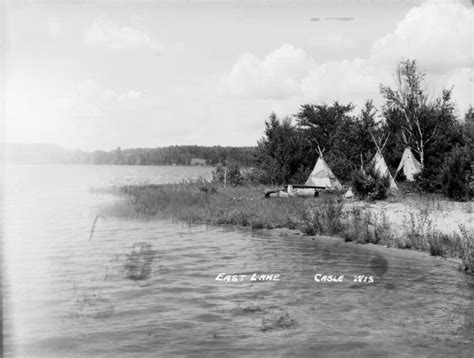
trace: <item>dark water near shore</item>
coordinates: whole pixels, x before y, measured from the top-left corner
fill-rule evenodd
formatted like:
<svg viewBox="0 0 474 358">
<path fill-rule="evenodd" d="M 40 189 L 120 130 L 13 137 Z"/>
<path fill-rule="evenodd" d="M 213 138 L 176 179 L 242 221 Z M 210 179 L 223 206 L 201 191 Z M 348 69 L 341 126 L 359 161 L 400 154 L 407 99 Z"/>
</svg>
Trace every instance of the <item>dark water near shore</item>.
<svg viewBox="0 0 474 358">
<path fill-rule="evenodd" d="M 453 262 L 412 252 L 346 244 L 338 240 L 309 238 L 277 232 L 253 232 L 210 227 L 192 227 L 168 222 L 127 219 L 107 215 L 107 209 L 119 199 L 111 195 L 92 191 L 90 187 L 143 183 L 178 182 L 185 178 L 210 175 L 211 168 L 90 166 L 12 166 L 5 169 L 2 213 L 3 227 L 4 343 L 7 356 L 40 356 L 49 357 L 80 356 L 242 356 L 468 356 L 474 349 L 474 278 L 458 273 Z M 280 274 L 280 281 L 264 282 L 228 282 L 214 280 L 219 273 L 234 274 Z M 344 275 L 344 283 L 318 283 L 313 280 L 316 273 L 331 275 Z M 353 275 L 373 276 L 374 283 L 354 283 Z M 91 226 L 96 215 L 104 215 L 97 220 L 93 238 L 89 240 Z"/>
</svg>

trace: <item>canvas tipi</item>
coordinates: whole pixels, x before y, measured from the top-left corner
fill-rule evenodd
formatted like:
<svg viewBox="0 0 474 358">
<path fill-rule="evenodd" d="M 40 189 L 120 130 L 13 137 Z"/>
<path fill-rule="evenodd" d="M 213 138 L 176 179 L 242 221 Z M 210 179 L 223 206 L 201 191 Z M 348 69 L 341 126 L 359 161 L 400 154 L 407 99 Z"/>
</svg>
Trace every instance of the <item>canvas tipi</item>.
<svg viewBox="0 0 474 358">
<path fill-rule="evenodd" d="M 373 160 L 375 169 L 381 176 L 389 176 L 390 182 L 390 189 L 398 189 L 393 177 L 390 172 L 386 163 L 380 151 L 378 151 L 375 155 Z"/>
<path fill-rule="evenodd" d="M 305 185 L 312 186 L 319 186 L 324 187 L 327 189 L 342 189 L 342 186 L 329 167 L 323 158 L 321 150 L 319 156 L 319 157 L 312 172 L 311 173 L 306 182 Z"/>
<path fill-rule="evenodd" d="M 381 146 L 379 145 L 375 139 L 371 133 L 371 135 L 373 140 L 376 146 L 377 150 L 377 151 L 373 159 L 374 166 L 375 170 L 379 173 L 379 175 L 384 177 L 388 175 L 390 182 L 390 189 L 395 190 L 399 189 L 398 188 L 393 177 L 390 172 L 387 165 L 385 160 L 382 154 L 382 151 L 386 144 L 388 140 L 388 135 L 383 145 Z"/>
<path fill-rule="evenodd" d="M 396 172 L 395 177 L 396 177 L 399 171 L 402 170 L 405 176 L 407 181 L 414 181 L 414 175 L 421 172 L 421 165 L 419 161 L 415 158 L 410 148 L 406 147 L 404 151 L 399 165 Z"/>
</svg>

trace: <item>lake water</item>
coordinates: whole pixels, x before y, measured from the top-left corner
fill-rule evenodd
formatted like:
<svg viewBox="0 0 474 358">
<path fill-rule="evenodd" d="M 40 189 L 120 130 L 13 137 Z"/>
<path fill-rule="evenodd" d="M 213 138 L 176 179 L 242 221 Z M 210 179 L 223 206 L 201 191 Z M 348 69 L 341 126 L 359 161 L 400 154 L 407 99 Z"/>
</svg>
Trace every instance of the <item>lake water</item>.
<svg viewBox="0 0 474 358">
<path fill-rule="evenodd" d="M 8 166 L 3 173 L 4 192 L 2 197 L 3 259 L 4 348 L 6 356 L 32 357 L 99 356 L 111 357 L 176 356 L 373 356 L 469 356 L 474 350 L 474 278 L 458 272 L 453 262 L 412 252 L 349 244 L 336 240 L 287 235 L 283 232 L 263 233 L 212 227 L 191 227 L 165 221 L 147 221 L 111 215 L 109 209 L 122 199 L 92 188 L 128 184 L 178 182 L 186 178 L 210 177 L 211 168 L 201 167 L 52 166 Z M 280 275 L 280 281 L 252 282 L 249 277 L 254 273 Z M 219 273 L 247 275 L 242 282 L 215 281 Z M 314 275 L 344 275 L 344 282 L 315 282 Z M 354 275 L 371 275 L 373 282 L 354 282 Z M 103 215 L 97 219 L 92 239 L 89 234 L 96 215 Z M 145 269 L 138 273 L 134 264 Z"/>
</svg>

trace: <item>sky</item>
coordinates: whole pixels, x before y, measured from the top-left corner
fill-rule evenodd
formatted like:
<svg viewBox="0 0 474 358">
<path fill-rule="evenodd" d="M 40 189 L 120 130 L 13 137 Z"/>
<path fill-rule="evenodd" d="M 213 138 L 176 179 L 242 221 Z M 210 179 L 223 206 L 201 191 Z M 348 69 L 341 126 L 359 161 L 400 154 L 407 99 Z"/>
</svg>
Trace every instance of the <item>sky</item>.
<svg viewBox="0 0 474 358">
<path fill-rule="evenodd" d="M 391 85 L 396 64 L 402 58 L 415 59 L 426 74 L 428 92 L 434 97 L 439 95 L 444 87 L 452 88 L 460 118 L 474 99 L 473 71 L 474 55 L 474 11 L 469 1 L 353 0 L 314 1 L 304 0 L 220 0 L 155 1 L 137 0 L 5 0 L 2 11 L 2 141 L 18 143 L 53 143 L 67 148 L 87 150 L 178 145 L 211 145 L 254 146 L 263 135 L 264 123 L 272 111 L 282 117 L 295 114 L 303 103 L 354 102 L 356 114 L 366 99 L 372 99 L 379 108 L 384 102 L 379 93 L 380 83 Z"/>
</svg>

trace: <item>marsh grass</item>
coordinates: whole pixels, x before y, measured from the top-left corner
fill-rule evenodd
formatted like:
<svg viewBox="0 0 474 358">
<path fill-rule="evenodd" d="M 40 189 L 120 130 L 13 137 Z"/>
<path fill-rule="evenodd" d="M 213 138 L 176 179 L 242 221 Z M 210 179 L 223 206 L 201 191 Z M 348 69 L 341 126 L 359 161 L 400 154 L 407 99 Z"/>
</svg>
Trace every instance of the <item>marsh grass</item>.
<svg viewBox="0 0 474 358">
<path fill-rule="evenodd" d="M 126 194 L 135 216 L 140 217 L 154 216 L 159 218 L 176 220 L 192 224 L 225 224 L 256 228 L 265 228 L 269 229 L 287 227 L 295 230 L 300 227 L 303 214 L 302 198 L 277 198 L 267 199 L 263 197 L 264 188 L 235 187 L 219 188 L 215 190 L 202 191 L 202 185 L 194 183 L 186 184 L 173 184 L 138 186 L 130 186 L 122 188 L 122 194 Z"/>
<path fill-rule="evenodd" d="M 303 213 L 303 232 L 309 235 L 321 234 L 332 235 L 337 235 L 342 231 L 343 227 L 341 219 L 342 217 L 343 204 L 341 199 L 337 199 L 334 197 L 325 195 L 327 196 L 322 196 L 320 200 L 307 200 L 305 203 L 305 207 Z"/>
<path fill-rule="evenodd" d="M 370 229 L 370 216 L 371 216 L 370 212 L 358 207 L 355 207 L 345 213 L 344 227 L 343 238 L 346 242 L 352 241 L 363 244 L 367 243 L 374 242 L 371 236 Z"/>
<path fill-rule="evenodd" d="M 419 210 L 419 216 L 409 212 L 401 226 L 391 223 L 384 210 L 377 214 L 372 210 L 369 204 L 345 208 L 340 193 L 323 192 L 319 197 L 264 198 L 265 187 L 242 186 L 226 188 L 201 180 L 179 184 L 132 186 L 121 187 L 120 192 L 125 197 L 129 212 L 138 217 L 167 219 L 194 224 L 234 225 L 256 229 L 287 228 L 300 231 L 310 235 L 323 235 L 340 236 L 346 241 L 352 241 L 363 244 L 367 243 L 380 244 L 391 247 L 422 250 L 436 256 L 460 258 L 462 271 L 474 273 L 474 244 L 472 236 L 463 226 L 451 234 L 435 232 L 429 213 L 433 210 L 448 210 L 459 203 L 451 203 L 434 197 L 426 199 L 411 197 L 405 200 Z"/>
<path fill-rule="evenodd" d="M 433 223 L 426 212 L 421 212 L 419 216 L 411 213 L 406 217 L 402 226 L 395 232 L 392 227 L 384 210 L 379 216 L 372 213 L 368 207 L 354 207 L 345 212 L 344 227 L 342 235 L 345 241 L 352 241 L 363 244 L 368 243 L 381 244 L 386 246 L 407 249 L 414 249 L 430 253 L 432 256 L 436 256 L 456 258 L 460 260 L 460 269 L 468 273 L 474 274 L 474 239 L 464 225 L 459 225 L 458 230 L 449 234 L 435 231 L 433 227 Z"/>
</svg>

